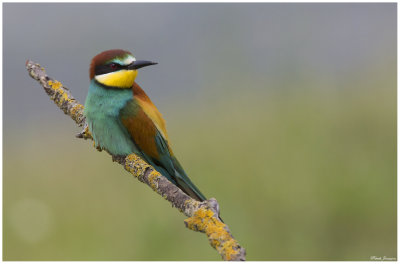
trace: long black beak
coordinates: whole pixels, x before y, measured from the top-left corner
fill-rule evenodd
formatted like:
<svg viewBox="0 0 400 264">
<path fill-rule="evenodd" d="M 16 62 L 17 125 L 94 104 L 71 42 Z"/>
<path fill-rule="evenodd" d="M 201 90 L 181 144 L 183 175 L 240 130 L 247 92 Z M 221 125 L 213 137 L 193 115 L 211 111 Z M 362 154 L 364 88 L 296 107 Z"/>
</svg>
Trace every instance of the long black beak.
<svg viewBox="0 0 400 264">
<path fill-rule="evenodd" d="M 159 63 L 149 61 L 139 60 L 137 61 L 135 61 L 128 66 L 128 69 L 137 69 L 152 65 L 158 64 Z"/>
</svg>

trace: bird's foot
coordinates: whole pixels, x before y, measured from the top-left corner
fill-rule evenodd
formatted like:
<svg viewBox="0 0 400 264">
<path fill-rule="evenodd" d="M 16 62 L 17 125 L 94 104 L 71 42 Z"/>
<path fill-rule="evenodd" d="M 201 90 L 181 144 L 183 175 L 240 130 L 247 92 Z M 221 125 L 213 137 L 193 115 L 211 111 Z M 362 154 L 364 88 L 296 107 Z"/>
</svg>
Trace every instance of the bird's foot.
<svg viewBox="0 0 400 264">
<path fill-rule="evenodd" d="M 77 134 L 76 135 L 77 138 L 82 138 L 86 140 L 87 139 L 92 138 L 91 134 L 88 127 L 87 123 L 85 123 L 83 130 Z"/>
<path fill-rule="evenodd" d="M 112 155 L 112 160 L 113 162 L 117 162 L 121 164 L 124 164 L 125 162 L 125 160 L 126 156 L 124 155 Z"/>
<path fill-rule="evenodd" d="M 221 222 L 225 223 L 224 222 L 220 216 L 220 211 L 219 204 L 215 198 L 211 198 L 205 201 L 206 202 L 207 202 L 208 207 L 216 214 L 221 221 Z"/>
</svg>

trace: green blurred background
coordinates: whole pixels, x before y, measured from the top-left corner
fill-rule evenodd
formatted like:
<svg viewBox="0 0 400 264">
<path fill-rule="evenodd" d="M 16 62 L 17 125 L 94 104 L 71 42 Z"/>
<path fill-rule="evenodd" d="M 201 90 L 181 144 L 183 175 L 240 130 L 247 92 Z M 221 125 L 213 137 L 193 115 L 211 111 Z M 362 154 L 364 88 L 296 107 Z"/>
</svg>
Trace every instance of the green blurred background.
<svg viewBox="0 0 400 264">
<path fill-rule="evenodd" d="M 137 80 L 153 100 L 166 119 L 174 151 L 189 175 L 206 196 L 218 198 L 221 208 L 221 215 L 247 252 L 247 260 L 369 260 L 371 256 L 397 257 L 396 222 L 396 27 L 397 21 L 396 4 L 167 4 L 15 4 L 5 3 L 3 10 L 3 260 L 220 260 L 219 256 L 209 245 L 205 236 L 184 228 L 184 216 L 144 185 L 131 177 L 105 153 L 96 152 L 91 143 L 73 137 L 80 130 L 49 99 L 40 86 L 24 70 L 25 59 L 32 59 L 46 67 L 48 74 L 65 84 L 80 101 L 84 102 L 88 87 L 88 66 L 91 58 L 101 51 L 112 48 L 129 49 L 137 58 L 158 61 L 159 65 L 141 71 Z"/>
</svg>

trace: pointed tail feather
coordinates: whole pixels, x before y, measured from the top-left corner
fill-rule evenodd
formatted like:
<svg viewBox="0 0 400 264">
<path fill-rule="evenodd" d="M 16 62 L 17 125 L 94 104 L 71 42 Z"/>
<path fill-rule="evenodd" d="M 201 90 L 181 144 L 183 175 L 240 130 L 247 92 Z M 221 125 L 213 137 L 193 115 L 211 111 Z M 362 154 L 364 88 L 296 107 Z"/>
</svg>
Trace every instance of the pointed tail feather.
<svg viewBox="0 0 400 264">
<path fill-rule="evenodd" d="M 175 179 L 179 188 L 191 197 L 201 202 L 205 200 L 207 199 L 190 180 L 186 175 L 185 173 L 184 175 L 178 174 L 180 173 L 176 171 L 175 175 Z"/>
</svg>

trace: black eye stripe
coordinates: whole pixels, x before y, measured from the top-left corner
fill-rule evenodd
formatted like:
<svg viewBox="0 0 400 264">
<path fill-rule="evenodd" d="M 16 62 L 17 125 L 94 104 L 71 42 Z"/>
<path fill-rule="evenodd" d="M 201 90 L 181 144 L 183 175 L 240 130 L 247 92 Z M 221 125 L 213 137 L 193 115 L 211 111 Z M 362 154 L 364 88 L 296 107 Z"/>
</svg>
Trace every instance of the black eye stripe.
<svg viewBox="0 0 400 264">
<path fill-rule="evenodd" d="M 100 65 L 96 66 L 95 71 L 95 75 L 99 75 L 108 73 L 116 71 L 123 69 L 127 69 L 129 65 L 121 65 L 117 63 L 111 63 L 104 65 Z M 112 64 L 113 66 L 113 67 L 111 66 Z"/>
</svg>

